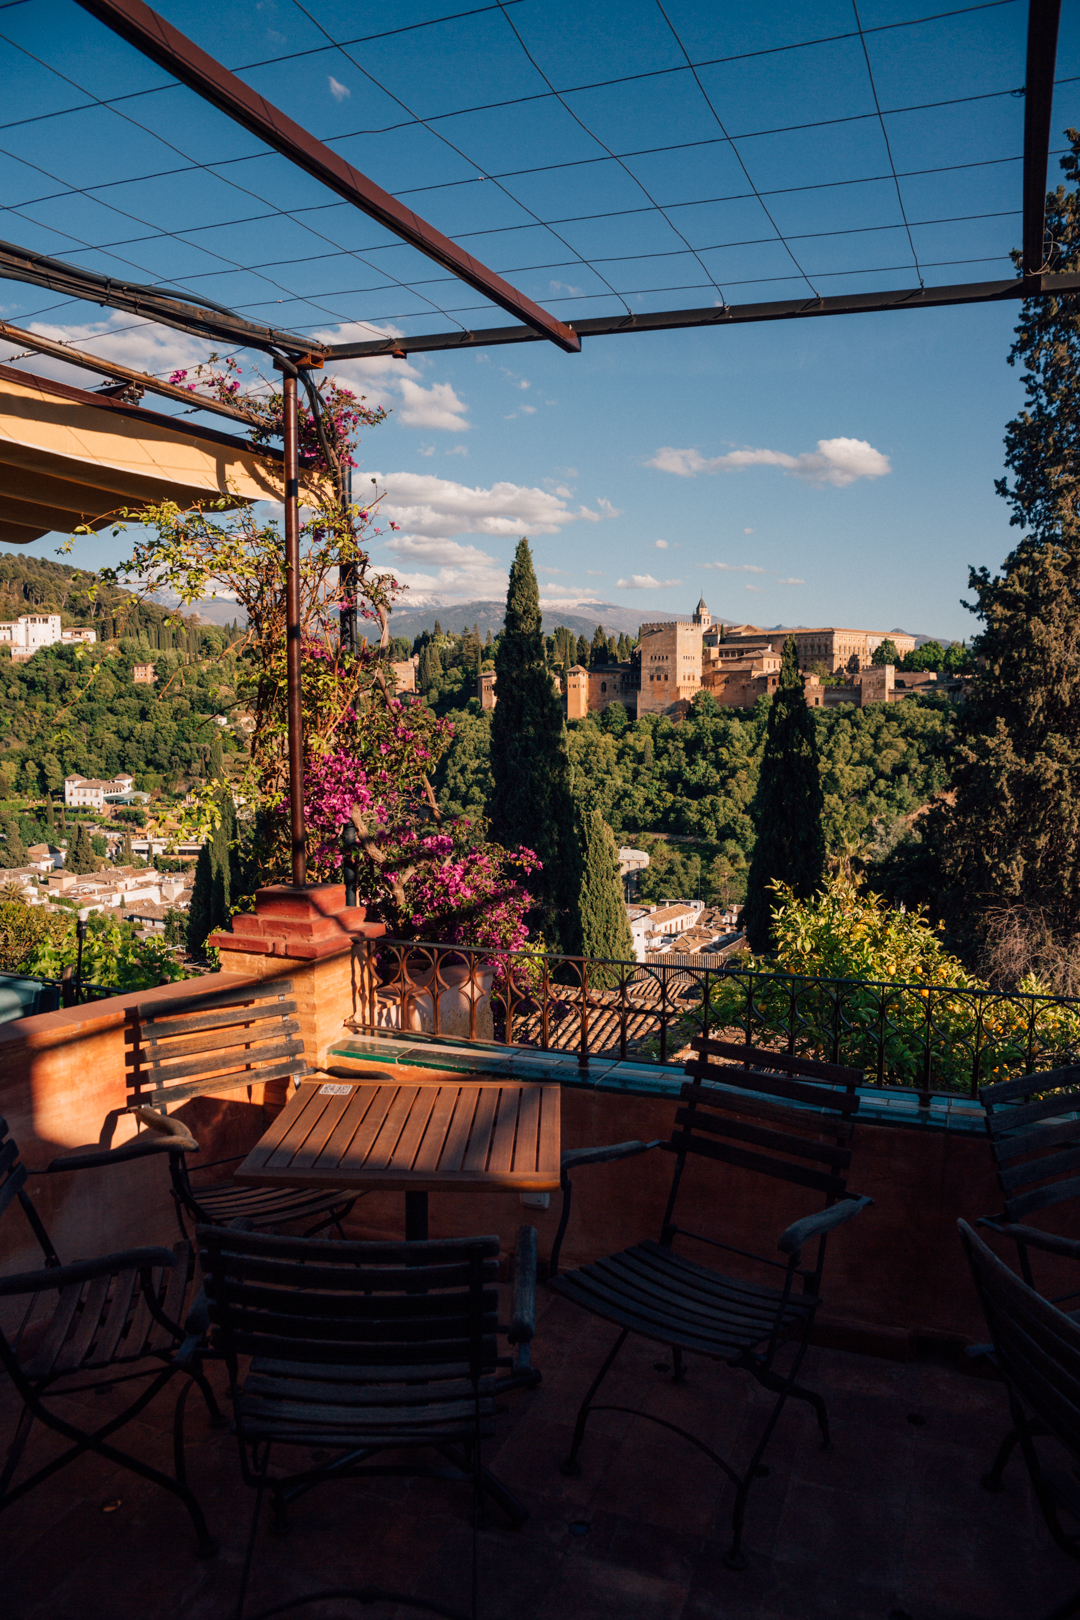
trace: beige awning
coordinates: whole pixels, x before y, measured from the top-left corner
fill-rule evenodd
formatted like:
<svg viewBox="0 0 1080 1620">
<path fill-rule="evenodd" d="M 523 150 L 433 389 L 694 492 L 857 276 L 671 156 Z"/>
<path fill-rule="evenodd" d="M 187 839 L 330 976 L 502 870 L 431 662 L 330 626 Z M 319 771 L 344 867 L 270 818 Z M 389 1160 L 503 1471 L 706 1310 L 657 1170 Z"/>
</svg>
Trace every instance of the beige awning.
<svg viewBox="0 0 1080 1620">
<path fill-rule="evenodd" d="M 260 499 L 280 501 L 283 495 L 282 458 L 272 451 L 254 451 L 246 440 L 0 365 L 0 544 L 24 544 L 52 531 L 69 533 L 80 524 L 101 529 L 116 519 L 120 507 L 136 509 L 171 499 L 185 510 L 198 502 L 227 497 L 232 508 Z"/>
</svg>

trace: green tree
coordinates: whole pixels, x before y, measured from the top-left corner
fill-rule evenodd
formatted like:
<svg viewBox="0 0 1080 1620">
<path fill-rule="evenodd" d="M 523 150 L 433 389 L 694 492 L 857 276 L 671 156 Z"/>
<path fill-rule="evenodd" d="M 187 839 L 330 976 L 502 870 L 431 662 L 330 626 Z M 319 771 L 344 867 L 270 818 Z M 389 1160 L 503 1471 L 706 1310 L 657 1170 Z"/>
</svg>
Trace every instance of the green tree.
<svg viewBox="0 0 1080 1620">
<path fill-rule="evenodd" d="M 53 803 L 51 796 L 47 794 L 45 802 L 45 824 L 50 834 L 54 833 L 55 829 L 55 817 Z"/>
<path fill-rule="evenodd" d="M 764 748 L 752 814 L 758 832 L 747 882 L 747 897 L 742 916 L 751 949 L 762 953 L 772 946 L 771 908 L 777 903 L 771 886 L 778 882 L 786 884 L 797 899 L 808 898 L 820 884 L 825 871 L 825 844 L 822 817 L 824 803 L 814 717 L 807 707 L 794 638 L 789 636 L 785 643 L 778 686 L 769 707 Z"/>
<path fill-rule="evenodd" d="M 577 642 L 573 662 L 586 668 L 588 668 L 591 650 L 589 640 L 583 635 L 579 635 Z"/>
<path fill-rule="evenodd" d="M 581 953 L 585 956 L 633 962 L 635 954 L 624 901 L 622 880 L 619 873 L 618 852 L 612 831 L 597 809 L 583 817 L 582 834 L 582 870 L 579 907 L 581 934 Z M 617 982 L 618 974 L 607 975 L 613 983 Z M 592 982 L 599 982 L 593 974 Z"/>
<path fill-rule="evenodd" d="M 6 825 L 6 843 L 3 857 L 5 865 L 9 868 L 23 867 L 27 864 L 28 854 L 16 821 L 12 819 Z"/>
<path fill-rule="evenodd" d="M 120 865 L 130 866 L 134 860 L 134 856 L 130 831 L 125 828 L 121 845 L 119 860 Z"/>
<path fill-rule="evenodd" d="M 231 899 L 234 886 L 235 850 L 237 824 L 234 804 L 230 793 L 223 790 L 219 799 L 220 815 L 211 835 L 203 844 L 197 860 L 188 920 L 187 939 L 188 948 L 194 953 L 202 953 L 209 935 L 228 926 L 231 914 Z"/>
<path fill-rule="evenodd" d="M 871 656 L 871 662 L 877 666 L 891 665 L 896 666 L 900 664 L 901 658 L 899 651 L 894 641 L 887 636 L 874 650 Z"/>
<path fill-rule="evenodd" d="M 64 868 L 67 872 L 82 875 L 94 872 L 98 867 L 88 830 L 84 822 L 80 822 L 74 838 L 65 858 Z"/>
<path fill-rule="evenodd" d="M 940 671 L 944 667 L 946 654 L 943 645 L 935 640 L 930 640 L 903 656 L 899 667 L 906 672 Z"/>
<path fill-rule="evenodd" d="M 549 942 L 572 950 L 577 938 L 576 905 L 579 882 L 579 857 L 563 707 L 546 664 L 538 589 L 528 541 L 521 538 L 510 572 L 504 632 L 495 659 L 499 699 L 491 720 L 492 792 L 489 809 L 493 838 L 506 847 L 523 845 L 538 854 L 543 868 L 531 876 L 530 886 L 537 903 L 537 920 Z"/>
<path fill-rule="evenodd" d="M 209 753 L 209 769 L 211 778 L 215 780 L 223 780 L 225 775 L 224 754 L 220 729 L 216 727 L 211 741 Z"/>
<path fill-rule="evenodd" d="M 608 662 L 608 645 L 606 636 L 602 625 L 598 624 L 594 632 L 589 651 L 589 667 L 598 667 Z"/>
<path fill-rule="evenodd" d="M 1080 295 L 1069 293 L 1024 301 L 1008 362 L 1024 367 L 1025 408 L 1006 426 L 1006 477 L 995 486 L 1012 509 L 1010 522 L 1024 532 L 998 574 L 974 568 L 968 577 L 974 600 L 969 606 L 983 624 L 971 651 L 981 659 L 959 721 L 954 806 L 941 810 L 937 838 L 956 917 L 971 920 L 991 901 L 1036 912 L 1061 942 L 1075 942 L 1080 934 Z M 1061 161 L 1067 182 L 1047 198 L 1046 233 L 1049 271 L 1080 271 L 1080 132 L 1068 130 L 1072 151 Z"/>
<path fill-rule="evenodd" d="M 108 853 L 106 840 L 103 834 L 99 833 L 95 833 L 91 835 L 91 845 L 94 855 L 100 859 L 104 859 Z"/>
</svg>

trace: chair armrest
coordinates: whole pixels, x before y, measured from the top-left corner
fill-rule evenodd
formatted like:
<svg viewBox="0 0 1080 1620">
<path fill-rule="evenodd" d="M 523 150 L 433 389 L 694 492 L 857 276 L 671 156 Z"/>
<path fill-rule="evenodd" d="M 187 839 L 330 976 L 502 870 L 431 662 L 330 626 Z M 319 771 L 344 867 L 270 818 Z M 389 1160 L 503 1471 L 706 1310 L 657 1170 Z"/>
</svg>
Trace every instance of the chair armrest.
<svg viewBox="0 0 1080 1620">
<path fill-rule="evenodd" d="M 59 1156 L 50 1162 L 46 1174 L 106 1166 L 144 1157 L 159 1152 L 178 1153 L 199 1152 L 199 1144 L 184 1124 L 177 1119 L 162 1115 L 149 1107 L 141 1106 L 131 1110 L 133 1114 L 148 1130 L 116 1148 Z"/>
<path fill-rule="evenodd" d="M 57 1267 L 48 1267 L 0 1279 L 0 1297 L 41 1292 L 116 1274 L 123 1271 L 154 1266 L 174 1267 L 177 1258 L 172 1250 L 161 1247 L 148 1247 L 129 1250 Z"/>
<path fill-rule="evenodd" d="M 797 1257 L 803 1245 L 812 1238 L 823 1235 L 842 1225 L 866 1208 L 873 1204 L 874 1200 L 868 1197 L 852 1196 L 826 1209 L 798 1220 L 788 1227 L 779 1240 L 778 1249 L 783 1253 Z"/>
<path fill-rule="evenodd" d="M 535 1335 L 536 1310 L 537 1232 L 534 1226 L 524 1225 L 519 1229 L 516 1245 L 512 1316 L 508 1337 L 510 1344 L 529 1344 Z"/>
<path fill-rule="evenodd" d="M 664 1144 L 662 1138 L 647 1143 L 639 1140 L 634 1140 L 605 1146 L 570 1149 L 562 1152 L 560 1162 L 563 1172 L 588 1164 L 610 1162 L 639 1155 Z"/>
<path fill-rule="evenodd" d="M 1045 1252 L 1080 1259 L 1080 1239 L 1075 1239 L 1029 1227 L 1025 1225 L 1001 1222 L 994 1218 L 979 1218 L 977 1224 L 988 1228 L 1001 1236 L 1010 1238 L 1017 1242 Z"/>
<path fill-rule="evenodd" d="M 180 1367 L 189 1368 L 196 1359 L 211 1325 L 206 1290 L 203 1286 L 193 1301 L 184 1322 L 184 1339 L 175 1353 L 174 1359 Z"/>
</svg>

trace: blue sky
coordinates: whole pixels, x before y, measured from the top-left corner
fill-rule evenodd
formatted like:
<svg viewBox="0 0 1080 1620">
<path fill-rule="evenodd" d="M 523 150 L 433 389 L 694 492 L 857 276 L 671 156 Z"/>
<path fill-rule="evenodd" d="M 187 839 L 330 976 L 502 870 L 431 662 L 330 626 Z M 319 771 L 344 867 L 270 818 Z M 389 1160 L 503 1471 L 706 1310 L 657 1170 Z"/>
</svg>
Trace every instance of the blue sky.
<svg viewBox="0 0 1080 1620">
<path fill-rule="evenodd" d="M 169 19 L 371 176 L 561 317 L 787 297 L 1005 277 L 1018 233 L 1025 7 L 1009 0 L 902 27 L 935 8 L 864 2 L 830 0 L 813 6 L 538 0 L 468 9 L 403 0 L 370 8 L 338 0 L 184 3 L 161 7 Z M 1015 305 L 598 338 L 570 357 L 542 343 L 342 365 L 340 374 L 393 413 L 361 446 L 401 532 L 375 554 L 422 598 L 447 602 L 501 594 L 517 535 L 530 534 L 546 600 L 689 611 L 702 593 L 716 615 L 765 623 L 833 623 L 965 637 L 975 624 L 961 606 L 969 565 L 1000 564 L 1015 534 L 995 493 L 1004 424 L 1020 404 L 1019 376 L 1005 364 Z M 255 317 L 333 339 L 505 324 L 507 318 L 214 113 L 66 0 L 0 5 L 0 236 L 106 273 L 190 287 Z M 197 341 L 7 281 L 0 300 L 6 318 L 161 374 L 206 353 Z M 1079 122 L 1080 5 L 1065 5 L 1054 130 Z M 80 540 L 70 558 L 93 566 L 121 555 L 117 542 Z"/>
</svg>

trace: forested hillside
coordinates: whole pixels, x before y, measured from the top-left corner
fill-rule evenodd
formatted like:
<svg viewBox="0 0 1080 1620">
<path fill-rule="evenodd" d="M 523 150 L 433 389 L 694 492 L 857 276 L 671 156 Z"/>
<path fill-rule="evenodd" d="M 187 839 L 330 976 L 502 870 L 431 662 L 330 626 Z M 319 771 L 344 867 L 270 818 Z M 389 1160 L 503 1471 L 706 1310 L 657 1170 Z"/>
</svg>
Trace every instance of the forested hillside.
<svg viewBox="0 0 1080 1620">
<path fill-rule="evenodd" d="M 703 694 L 683 723 L 652 715 L 631 723 L 617 705 L 568 726 L 576 798 L 587 809 L 599 809 L 621 842 L 651 831 L 700 842 L 707 866 L 737 874 L 743 872 L 756 835 L 748 811 L 756 788 L 768 700 L 763 699 L 750 711 L 722 707 Z M 887 849 L 908 817 L 946 786 L 945 751 L 953 723 L 953 709 L 941 699 L 917 699 L 859 709 L 848 707 L 815 711 L 825 797 L 825 827 L 830 853 L 872 856 Z M 435 778 L 441 806 L 450 814 L 483 815 L 490 784 L 488 756 L 489 714 L 454 714 L 455 738 Z M 674 869 L 671 893 L 685 892 Z M 658 863 L 671 865 L 673 855 L 665 850 Z"/>
</svg>

